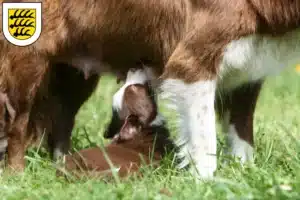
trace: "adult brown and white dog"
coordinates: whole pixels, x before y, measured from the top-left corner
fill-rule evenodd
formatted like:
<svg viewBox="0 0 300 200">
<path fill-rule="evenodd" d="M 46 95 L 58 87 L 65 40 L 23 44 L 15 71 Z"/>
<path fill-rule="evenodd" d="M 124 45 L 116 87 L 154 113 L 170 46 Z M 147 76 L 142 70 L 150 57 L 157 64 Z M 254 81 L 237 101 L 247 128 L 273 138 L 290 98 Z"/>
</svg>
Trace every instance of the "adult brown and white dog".
<svg viewBox="0 0 300 200">
<path fill-rule="evenodd" d="M 241 157 L 243 161 L 252 160 L 253 138 L 252 122 L 255 102 L 262 78 L 299 60 L 298 52 L 300 40 L 298 30 L 300 23 L 300 2 L 293 0 L 238 0 L 234 1 L 218 0 L 97 0 L 90 1 L 86 0 L 43 0 L 43 29 L 39 40 L 30 46 L 22 48 L 11 45 L 1 36 L 0 42 L 1 76 L 6 77 L 4 89 L 16 110 L 15 121 L 9 134 L 9 145 L 17 145 L 22 156 L 24 150 L 23 139 L 32 105 L 37 90 L 49 65 L 49 61 L 58 62 L 70 62 L 89 74 L 107 71 L 117 74 L 126 74 L 129 68 L 143 65 L 149 67 L 155 75 L 160 77 L 162 92 L 177 106 L 181 121 L 180 138 L 182 149 L 180 156 L 185 158 L 180 167 L 186 166 L 192 158 L 196 167 L 191 169 L 202 177 L 212 177 L 217 165 L 216 151 L 215 102 L 217 90 L 233 95 L 233 102 L 229 103 L 225 114 L 232 154 Z M 16 159 L 11 161 L 12 166 L 23 169 L 24 165 L 19 165 Z M 255 84 L 255 88 L 250 87 L 246 90 L 238 88 L 245 84 Z M 243 95 L 248 96 L 247 100 Z"/>
</svg>

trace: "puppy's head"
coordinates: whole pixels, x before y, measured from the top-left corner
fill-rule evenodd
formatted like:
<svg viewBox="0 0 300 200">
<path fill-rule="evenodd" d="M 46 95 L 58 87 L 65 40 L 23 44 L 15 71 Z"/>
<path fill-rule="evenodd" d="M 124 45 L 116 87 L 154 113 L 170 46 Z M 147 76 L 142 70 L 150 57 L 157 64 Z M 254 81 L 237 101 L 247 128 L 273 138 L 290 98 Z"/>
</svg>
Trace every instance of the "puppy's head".
<svg viewBox="0 0 300 200">
<path fill-rule="evenodd" d="M 132 127 L 138 124 L 144 127 L 150 126 L 150 123 L 156 118 L 157 112 L 157 106 L 155 101 L 151 90 L 148 84 L 134 84 L 127 86 L 124 90 L 123 96 L 120 108 L 117 110 L 113 110 L 113 114 L 112 118 L 104 137 L 107 138 L 113 138 L 117 134 L 118 134 L 120 130 L 123 130 L 124 126 Z"/>
<path fill-rule="evenodd" d="M 11 104 L 10 100 L 9 99 L 5 93 L 0 92 L 0 159 L 1 161 L 2 153 L 5 152 L 7 145 L 7 132 L 11 126 L 14 121 L 15 117 L 15 111 Z"/>
</svg>

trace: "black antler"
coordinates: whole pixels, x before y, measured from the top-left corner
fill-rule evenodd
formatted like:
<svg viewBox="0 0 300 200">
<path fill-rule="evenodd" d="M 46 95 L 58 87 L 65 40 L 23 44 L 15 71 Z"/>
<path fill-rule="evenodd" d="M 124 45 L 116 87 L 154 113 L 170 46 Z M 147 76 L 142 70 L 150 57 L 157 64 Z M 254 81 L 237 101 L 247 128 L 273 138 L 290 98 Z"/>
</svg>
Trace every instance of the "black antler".
<svg viewBox="0 0 300 200">
<path fill-rule="evenodd" d="M 16 13 L 20 10 L 17 9 L 14 13 L 14 14 L 10 16 L 10 19 L 14 19 L 20 17 L 16 15 L 18 14 Z"/>
<path fill-rule="evenodd" d="M 21 36 L 31 36 L 31 35 L 27 33 L 31 30 L 27 29 L 26 29 L 25 33 L 24 31 L 25 27 L 24 27 L 19 31 L 20 28 L 17 28 L 17 29 L 13 35 L 16 37 Z"/>
</svg>

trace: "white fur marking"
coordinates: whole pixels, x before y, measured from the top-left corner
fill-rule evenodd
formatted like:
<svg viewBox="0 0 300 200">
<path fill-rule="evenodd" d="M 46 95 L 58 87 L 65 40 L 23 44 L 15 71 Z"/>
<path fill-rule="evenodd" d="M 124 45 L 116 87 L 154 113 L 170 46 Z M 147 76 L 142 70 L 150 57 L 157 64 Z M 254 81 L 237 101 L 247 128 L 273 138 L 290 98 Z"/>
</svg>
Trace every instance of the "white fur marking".
<svg viewBox="0 0 300 200">
<path fill-rule="evenodd" d="M 244 163 L 247 161 L 253 162 L 253 147 L 248 143 L 244 140 L 243 140 L 239 137 L 235 127 L 234 125 L 229 125 L 228 140 L 229 147 L 230 149 L 230 153 L 232 156 L 240 158 L 242 163 Z"/>
<path fill-rule="evenodd" d="M 215 120 L 214 103 L 216 84 L 215 80 L 209 81 L 199 81 L 192 84 L 187 84 L 180 80 L 168 79 L 162 83 L 163 98 L 168 98 L 177 108 L 181 121 L 181 128 L 179 140 L 183 144 L 181 151 L 178 155 L 179 157 L 183 157 L 183 162 L 178 166 L 181 168 L 186 166 L 190 162 L 189 158 L 191 158 L 194 164 L 196 170 L 192 173 L 198 172 L 201 178 L 212 178 L 217 166 L 216 151 L 216 131 Z"/>
<path fill-rule="evenodd" d="M 274 37 L 255 35 L 249 36 L 230 42 L 225 49 L 223 59 L 221 63 L 220 72 L 221 80 L 218 85 L 223 89 L 232 89 L 244 83 L 257 81 L 269 75 L 276 74 L 286 67 L 300 63 L 300 38 L 299 29 L 288 33 L 281 37 Z"/>
<path fill-rule="evenodd" d="M 119 112 L 122 108 L 122 107 L 124 92 L 127 86 L 134 84 L 144 84 L 148 79 L 146 74 L 144 70 L 140 69 L 136 69 L 138 70 L 130 70 L 128 71 L 126 81 L 124 85 L 114 94 L 113 99 L 113 109 Z"/>
</svg>

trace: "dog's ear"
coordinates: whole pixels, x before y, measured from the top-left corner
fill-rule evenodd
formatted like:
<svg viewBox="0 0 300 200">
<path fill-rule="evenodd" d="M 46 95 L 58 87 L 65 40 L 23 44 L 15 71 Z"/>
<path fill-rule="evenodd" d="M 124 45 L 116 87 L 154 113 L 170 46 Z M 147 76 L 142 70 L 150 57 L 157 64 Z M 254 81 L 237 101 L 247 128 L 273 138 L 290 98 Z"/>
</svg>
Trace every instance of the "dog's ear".
<svg viewBox="0 0 300 200">
<path fill-rule="evenodd" d="M 118 135 L 118 139 L 121 140 L 130 140 L 132 139 L 141 132 L 142 126 L 142 125 L 139 121 L 138 117 L 134 115 L 131 115 L 127 117 Z"/>
<path fill-rule="evenodd" d="M 145 85 L 138 84 L 134 84 L 129 86 L 125 89 L 124 96 L 124 103 L 126 106 L 130 114 L 137 116 L 139 120 L 144 126 L 148 125 L 151 121 L 153 121 L 155 117 L 157 114 L 157 107 L 155 102 L 152 97 L 151 99 L 150 93 L 147 86 Z"/>
</svg>

